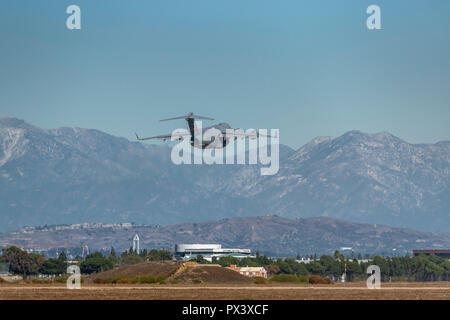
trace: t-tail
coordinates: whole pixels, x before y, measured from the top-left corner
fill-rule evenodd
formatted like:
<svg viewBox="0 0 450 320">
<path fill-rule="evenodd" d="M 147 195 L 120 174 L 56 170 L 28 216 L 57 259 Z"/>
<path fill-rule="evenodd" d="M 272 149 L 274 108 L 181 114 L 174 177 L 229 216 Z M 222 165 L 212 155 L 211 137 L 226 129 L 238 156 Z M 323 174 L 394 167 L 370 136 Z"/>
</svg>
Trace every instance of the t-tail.
<svg viewBox="0 0 450 320">
<path fill-rule="evenodd" d="M 189 128 L 191 136 L 191 142 L 194 143 L 194 137 L 196 128 L 195 123 L 195 119 L 213 120 L 215 119 L 203 116 L 195 115 L 191 112 L 184 116 L 183 116 L 165 119 L 159 120 L 162 121 L 166 121 L 173 120 L 184 119 L 187 121 Z"/>
</svg>

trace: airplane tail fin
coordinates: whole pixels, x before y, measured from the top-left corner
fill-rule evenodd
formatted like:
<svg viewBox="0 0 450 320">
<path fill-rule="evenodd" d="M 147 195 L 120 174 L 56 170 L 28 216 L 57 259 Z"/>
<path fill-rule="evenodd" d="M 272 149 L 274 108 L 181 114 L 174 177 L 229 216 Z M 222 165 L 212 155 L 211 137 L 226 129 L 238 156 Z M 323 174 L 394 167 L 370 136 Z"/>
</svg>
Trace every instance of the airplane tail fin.
<svg viewBox="0 0 450 320">
<path fill-rule="evenodd" d="M 191 135 L 191 142 L 194 142 L 194 138 L 195 132 L 197 129 L 195 123 L 195 119 L 213 120 L 215 119 L 203 116 L 195 115 L 191 112 L 184 116 L 183 116 L 165 119 L 159 120 L 161 121 L 165 121 L 181 119 L 185 119 L 188 123 L 189 128 Z"/>
</svg>

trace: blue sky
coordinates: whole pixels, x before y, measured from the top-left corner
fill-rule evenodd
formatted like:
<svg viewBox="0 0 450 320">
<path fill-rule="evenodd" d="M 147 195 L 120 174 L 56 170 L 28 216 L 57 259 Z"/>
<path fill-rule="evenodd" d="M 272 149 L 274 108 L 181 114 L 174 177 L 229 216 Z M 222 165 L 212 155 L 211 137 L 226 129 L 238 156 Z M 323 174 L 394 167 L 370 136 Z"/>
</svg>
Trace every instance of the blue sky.
<svg viewBox="0 0 450 320">
<path fill-rule="evenodd" d="M 159 123 L 158 119 L 181 115 L 190 111 L 244 128 L 280 128 L 280 142 L 296 148 L 317 136 L 337 136 L 354 129 L 369 132 L 388 131 L 410 142 L 429 143 L 450 139 L 450 0 L 414 0 L 381 1 L 349 0 L 290 1 L 238 0 L 218 1 L 207 0 L 181 1 L 49 0 L 45 1 L 1 0 L 0 8 L 0 116 L 17 116 L 43 128 L 66 126 L 94 128 L 133 140 L 135 130 L 142 135 L 169 134 L 173 128 L 185 126 L 183 122 Z M 371 3 L 381 6 L 382 30 L 370 31 L 366 29 L 366 9 Z M 82 29 L 71 31 L 66 28 L 66 7 L 74 3 L 81 7 Z"/>
</svg>

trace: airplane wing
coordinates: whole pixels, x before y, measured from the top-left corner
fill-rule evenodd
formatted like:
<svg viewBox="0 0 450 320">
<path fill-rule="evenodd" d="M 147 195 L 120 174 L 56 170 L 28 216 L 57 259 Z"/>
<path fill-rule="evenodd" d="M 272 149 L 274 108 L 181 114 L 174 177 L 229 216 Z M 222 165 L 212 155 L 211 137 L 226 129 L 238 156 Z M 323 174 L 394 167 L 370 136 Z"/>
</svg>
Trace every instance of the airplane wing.
<svg viewBox="0 0 450 320">
<path fill-rule="evenodd" d="M 222 132 L 222 135 L 228 138 L 248 138 L 255 139 L 261 137 L 273 137 L 270 135 L 261 134 L 255 130 L 250 132 L 245 132 L 241 130 L 232 130 L 234 131 L 230 133 L 224 132 Z"/>
<path fill-rule="evenodd" d="M 142 138 L 139 137 L 137 133 L 135 133 L 137 140 L 144 141 L 144 140 L 159 139 L 164 141 L 173 139 L 172 138 L 173 136 L 174 140 L 180 140 L 186 138 L 188 138 L 192 135 L 188 132 L 175 132 L 172 134 L 162 135 L 150 137 Z"/>
</svg>

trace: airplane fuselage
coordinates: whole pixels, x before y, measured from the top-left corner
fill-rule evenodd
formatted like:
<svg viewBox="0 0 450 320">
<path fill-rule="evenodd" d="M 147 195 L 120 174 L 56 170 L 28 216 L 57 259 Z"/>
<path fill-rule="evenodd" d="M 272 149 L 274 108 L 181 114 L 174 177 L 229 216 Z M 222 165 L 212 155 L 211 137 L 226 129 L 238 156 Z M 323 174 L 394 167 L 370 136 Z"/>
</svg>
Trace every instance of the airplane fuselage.
<svg viewBox="0 0 450 320">
<path fill-rule="evenodd" d="M 221 123 L 206 127 L 201 129 L 201 142 L 198 138 L 199 132 L 194 133 L 191 129 L 191 146 L 201 149 L 218 149 L 223 148 L 227 146 L 229 142 L 229 138 L 224 137 L 219 139 L 215 135 L 214 137 L 214 132 L 219 131 L 223 133 L 226 132 L 226 129 L 231 129 L 231 126 L 227 123 Z"/>
</svg>

